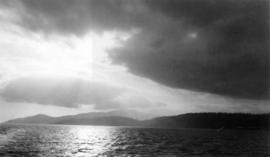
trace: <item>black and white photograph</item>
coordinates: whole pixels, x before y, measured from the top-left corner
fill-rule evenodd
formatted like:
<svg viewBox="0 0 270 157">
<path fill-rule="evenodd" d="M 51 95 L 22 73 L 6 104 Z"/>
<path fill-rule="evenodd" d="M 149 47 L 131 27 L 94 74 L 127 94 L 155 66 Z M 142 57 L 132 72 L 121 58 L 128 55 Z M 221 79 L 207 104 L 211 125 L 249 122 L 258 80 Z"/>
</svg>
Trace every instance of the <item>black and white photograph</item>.
<svg viewBox="0 0 270 157">
<path fill-rule="evenodd" d="M 0 157 L 270 157 L 270 0 L 264 0 L 0 0 Z"/>
</svg>

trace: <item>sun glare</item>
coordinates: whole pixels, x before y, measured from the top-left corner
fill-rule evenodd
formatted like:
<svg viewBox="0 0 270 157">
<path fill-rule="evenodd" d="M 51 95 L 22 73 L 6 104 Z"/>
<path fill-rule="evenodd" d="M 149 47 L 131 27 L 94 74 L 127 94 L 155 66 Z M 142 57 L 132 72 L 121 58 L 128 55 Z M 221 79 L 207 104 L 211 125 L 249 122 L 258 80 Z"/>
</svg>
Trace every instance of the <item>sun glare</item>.
<svg viewBox="0 0 270 157">
<path fill-rule="evenodd" d="M 33 66 L 32 72 L 44 75 L 51 75 L 58 76 L 56 75 L 67 76 L 86 76 L 91 78 L 93 70 L 95 64 L 108 64 L 108 59 L 106 51 L 111 48 L 116 47 L 121 45 L 121 41 L 126 40 L 126 35 L 113 32 L 110 32 L 102 34 L 97 34 L 91 33 L 86 35 L 82 38 L 74 37 L 75 36 L 67 38 L 61 37 L 51 37 L 48 41 L 41 38 L 38 40 L 33 40 L 28 43 L 32 52 L 38 54 L 36 59 L 32 60 Z"/>
</svg>

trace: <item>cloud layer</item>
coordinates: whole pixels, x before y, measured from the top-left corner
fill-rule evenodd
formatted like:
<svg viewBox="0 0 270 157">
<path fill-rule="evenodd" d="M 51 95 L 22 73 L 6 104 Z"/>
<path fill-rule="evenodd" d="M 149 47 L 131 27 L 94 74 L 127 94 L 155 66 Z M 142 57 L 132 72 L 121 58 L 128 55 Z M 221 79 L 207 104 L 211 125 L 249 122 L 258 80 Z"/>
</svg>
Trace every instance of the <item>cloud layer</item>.
<svg viewBox="0 0 270 157">
<path fill-rule="evenodd" d="M 269 1 L 265 0 L 241 0 L 237 1 L 231 0 L 220 0 L 222 1 L 206 0 L 202 1 L 196 0 L 142 0 L 136 1 L 116 0 L 82 0 L 78 1 L 72 0 L 50 0 L 46 1 L 42 0 L 14 0 L 2 3 L 6 6 L 15 9 L 21 19 L 15 22 L 28 30 L 46 33 L 73 34 L 82 35 L 89 31 L 98 32 L 118 30 L 128 32 L 134 29 L 138 30 L 136 34 L 129 39 L 121 48 L 111 50 L 109 55 L 115 64 L 123 64 L 134 74 L 148 78 L 171 87 L 212 93 L 240 98 L 257 99 L 269 99 L 269 31 Z"/>
<path fill-rule="evenodd" d="M 105 109 L 112 108 L 117 108 L 117 106 L 111 106 L 105 105 L 112 103 L 116 97 L 120 96 L 122 89 L 112 86 L 101 83 L 96 82 L 92 82 L 81 79 L 73 78 L 66 79 L 44 78 L 20 78 L 15 80 L 11 81 L 3 88 L 1 92 L 1 96 L 6 100 L 10 102 L 20 102 L 35 103 L 47 105 L 52 105 L 68 107 L 77 107 L 82 104 L 91 105 L 95 105 L 96 109 L 100 107 L 97 105 L 106 106 L 108 107 Z"/>
<path fill-rule="evenodd" d="M 49 105 L 65 107 L 70 108 L 78 108 L 82 105 L 92 105 L 94 109 L 100 110 L 117 109 L 131 109 L 142 108 L 144 109 L 154 107 L 161 107 L 166 105 L 154 100 L 150 100 L 146 97 L 125 88 L 122 88 L 118 86 L 114 86 L 104 83 L 91 81 L 79 78 L 65 78 L 43 77 L 24 77 L 22 78 L 18 78 L 14 80 L 9 81 L 1 90 L 1 97 L 8 102 L 19 103 L 29 103 L 45 105 Z"/>
<path fill-rule="evenodd" d="M 59 0 L 55 1 L 51 0 L 47 1 L 41 0 L 12 0 L 7 2 L 1 2 L 6 6 L 14 9 L 19 14 L 21 19 L 17 21 L 18 24 L 32 31 L 36 31 L 48 33 L 53 33 L 55 32 L 63 34 L 67 34 L 84 35 L 87 31 L 92 30 L 96 31 L 113 30 L 115 29 L 120 30 L 128 30 L 137 25 L 142 23 L 142 18 L 146 13 L 141 11 L 143 7 L 140 1 L 127 1 L 119 0 L 115 1 L 109 0 L 82 0 L 78 1 L 74 0 Z"/>
</svg>

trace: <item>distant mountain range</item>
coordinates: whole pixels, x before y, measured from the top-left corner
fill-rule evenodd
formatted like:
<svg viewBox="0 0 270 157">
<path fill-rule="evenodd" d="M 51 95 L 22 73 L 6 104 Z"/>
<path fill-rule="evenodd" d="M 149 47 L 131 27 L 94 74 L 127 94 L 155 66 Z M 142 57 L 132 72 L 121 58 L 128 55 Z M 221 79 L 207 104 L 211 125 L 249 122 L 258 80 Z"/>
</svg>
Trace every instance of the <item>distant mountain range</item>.
<svg viewBox="0 0 270 157">
<path fill-rule="evenodd" d="M 154 118 L 149 120 L 137 120 L 132 118 L 116 115 L 117 112 L 93 112 L 81 114 L 58 117 L 52 117 L 45 115 L 41 114 L 29 117 L 10 120 L 4 123 L 13 123 L 44 124 L 55 124 L 78 125 L 97 125 L 120 126 L 130 126 L 149 127 L 172 128 L 197 128 L 218 129 L 222 128 L 227 129 L 263 129 L 269 130 L 270 126 L 270 114 L 256 114 L 234 113 L 193 113 L 183 114 L 175 116 L 171 116 Z"/>
<path fill-rule="evenodd" d="M 135 120 L 136 116 L 142 113 L 137 112 L 129 111 L 126 112 L 130 114 L 123 113 L 123 111 L 119 110 L 115 111 L 107 112 L 95 112 L 85 113 L 74 115 L 70 115 L 58 117 L 52 117 L 47 115 L 41 114 L 23 118 L 19 118 L 8 121 L 4 123 L 16 123 L 41 124 L 57 124 L 78 125 L 97 125 L 122 126 L 135 126 L 140 125 L 141 120 Z"/>
</svg>

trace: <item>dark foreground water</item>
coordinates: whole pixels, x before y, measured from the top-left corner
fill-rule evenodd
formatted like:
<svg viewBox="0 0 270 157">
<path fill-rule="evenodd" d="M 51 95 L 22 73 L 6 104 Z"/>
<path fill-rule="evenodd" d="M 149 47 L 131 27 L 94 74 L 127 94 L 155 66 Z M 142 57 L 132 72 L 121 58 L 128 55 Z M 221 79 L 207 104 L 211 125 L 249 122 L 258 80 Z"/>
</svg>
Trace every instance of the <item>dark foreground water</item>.
<svg viewBox="0 0 270 157">
<path fill-rule="evenodd" d="M 87 156 L 85 157 L 95 156 L 180 156 L 252 156 L 250 157 L 270 156 L 269 136 L 269 132 L 265 131 L 222 130 L 224 131 L 196 129 L 164 129 L 142 128 L 111 127 L 95 126 L 64 126 L 42 125 L 0 125 L 0 157 L 11 157 L 16 156 L 20 157 L 27 156 L 42 156 L 46 157 L 55 156 Z"/>
</svg>

